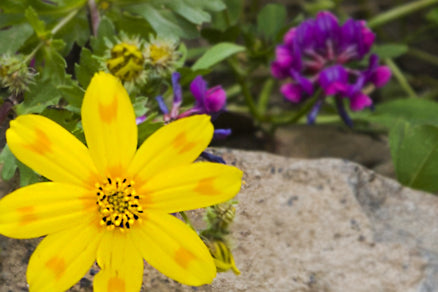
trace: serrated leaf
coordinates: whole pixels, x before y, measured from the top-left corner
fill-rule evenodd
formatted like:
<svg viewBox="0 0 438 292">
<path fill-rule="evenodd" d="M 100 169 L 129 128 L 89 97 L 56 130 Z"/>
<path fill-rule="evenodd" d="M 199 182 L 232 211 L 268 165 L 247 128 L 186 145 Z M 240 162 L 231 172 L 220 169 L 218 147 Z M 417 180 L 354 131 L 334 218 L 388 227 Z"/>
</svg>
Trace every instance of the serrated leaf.
<svg viewBox="0 0 438 292">
<path fill-rule="evenodd" d="M 142 116 L 146 114 L 148 110 L 147 106 L 148 98 L 143 96 L 139 96 L 141 97 L 136 97 L 135 101 L 133 104 L 134 109 L 136 117 Z"/>
<path fill-rule="evenodd" d="M 61 94 L 64 99 L 68 102 L 68 106 L 67 106 L 69 110 L 80 114 L 80 111 L 82 103 L 83 97 L 85 93 L 82 88 L 80 88 L 76 81 L 71 80 L 68 84 L 58 86 L 57 88 Z"/>
<path fill-rule="evenodd" d="M 39 38 L 43 37 L 47 33 L 45 29 L 45 23 L 39 19 L 37 12 L 34 10 L 32 6 L 29 6 L 25 11 L 25 15 L 27 20 L 34 30 Z"/>
<path fill-rule="evenodd" d="M 17 52 L 20 48 L 26 41 L 30 37 L 33 35 L 33 29 L 29 24 L 25 23 L 23 24 L 15 25 L 8 29 L 0 30 L 0 39 L 2 40 L 0 43 L 0 54 L 8 53 L 13 53 Z"/>
<path fill-rule="evenodd" d="M 409 49 L 408 45 L 402 44 L 385 44 L 381 45 L 376 45 L 372 48 L 372 52 L 378 55 L 381 59 L 392 58 L 396 58 L 405 54 Z"/>
<path fill-rule="evenodd" d="M 79 64 L 75 64 L 75 71 L 76 77 L 79 82 L 79 83 L 83 88 L 87 88 L 89 83 L 90 82 L 92 77 L 99 69 L 100 65 L 98 61 L 94 58 L 91 52 L 91 51 L 86 48 L 82 48 L 80 59 L 80 63 Z"/>
<path fill-rule="evenodd" d="M 63 55 L 67 55 L 71 50 L 74 43 L 81 47 L 85 46 L 88 41 L 90 37 L 90 32 L 88 16 L 85 10 L 76 14 L 73 20 L 70 21 L 57 32 L 56 36 L 62 37 L 66 44 L 65 49 L 62 51 Z"/>
<path fill-rule="evenodd" d="M 427 191 L 434 192 L 438 190 L 438 160 L 438 127 L 434 125 L 419 125 L 415 126 L 405 123 L 399 128 L 394 128 L 394 132 L 390 135 L 390 143 L 398 146 L 391 146 L 394 163 L 396 170 L 397 177 L 402 184 L 415 188 Z"/>
<path fill-rule="evenodd" d="M 63 56 L 61 56 L 59 52 L 54 48 L 50 47 L 44 47 L 43 51 L 44 59 L 45 64 L 41 74 L 42 78 L 47 79 L 51 79 L 54 84 L 63 84 L 65 77 L 65 72 L 66 62 Z"/>
<path fill-rule="evenodd" d="M 80 117 L 80 116 L 66 109 L 60 108 L 46 108 L 41 114 L 46 117 L 50 119 L 63 127 L 70 132 L 72 132 L 77 126 L 78 121 L 79 123 Z"/>
<path fill-rule="evenodd" d="M 52 80 L 48 79 L 44 80 L 40 78 L 38 78 L 35 83 L 30 86 L 28 91 L 24 96 L 24 101 L 16 106 L 16 111 L 18 115 L 26 114 L 31 113 L 40 113 L 45 110 L 48 106 L 57 104 L 61 96 Z"/>
<path fill-rule="evenodd" d="M 92 37 L 91 40 L 91 47 L 93 48 L 93 52 L 97 55 L 99 55 L 99 56 L 104 54 L 107 48 L 105 43 L 105 39 L 108 39 L 110 41 L 114 40 L 115 36 L 115 29 L 114 25 L 110 19 L 104 16 L 101 20 L 99 24 L 97 35 L 96 37 Z"/>
<path fill-rule="evenodd" d="M 285 24 L 286 18 L 286 13 L 287 15 L 286 9 L 284 5 L 274 4 L 268 4 L 260 11 L 257 17 L 257 31 L 262 34 L 265 38 L 270 39 L 274 39 L 277 34 Z"/>
<path fill-rule="evenodd" d="M 220 62 L 231 56 L 236 53 L 244 51 L 245 47 L 241 46 L 231 43 L 220 43 L 207 50 L 205 54 L 199 59 L 195 63 L 192 67 L 192 70 L 198 70 L 207 69 Z"/>
<path fill-rule="evenodd" d="M 16 171 L 17 167 L 17 161 L 15 157 L 10 150 L 7 144 L 6 144 L 4 148 L 2 150 L 0 154 L 0 163 L 2 164 L 2 168 L 1 175 L 2 179 L 7 181 L 11 179 L 14 175 Z"/>
</svg>

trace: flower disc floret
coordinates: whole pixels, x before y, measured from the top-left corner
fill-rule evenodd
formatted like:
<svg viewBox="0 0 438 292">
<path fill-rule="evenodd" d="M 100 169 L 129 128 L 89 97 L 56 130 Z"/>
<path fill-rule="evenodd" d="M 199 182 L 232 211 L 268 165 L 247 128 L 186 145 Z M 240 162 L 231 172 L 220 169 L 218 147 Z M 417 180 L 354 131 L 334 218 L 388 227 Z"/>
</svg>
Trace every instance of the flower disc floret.
<svg viewBox="0 0 438 292">
<path fill-rule="evenodd" d="M 113 179 L 107 178 L 105 182 L 101 184 L 97 183 L 96 185 L 97 191 L 97 200 L 98 210 L 102 218 L 99 225 L 106 226 L 108 230 L 113 230 L 114 228 L 118 228 L 123 231 L 132 227 L 137 220 L 141 220 L 140 216 L 143 212 L 143 209 L 140 203 L 140 197 L 136 192 L 134 188 L 134 181 L 128 181 L 125 177 L 123 180 L 119 178 Z"/>
<path fill-rule="evenodd" d="M 141 49 L 135 45 L 126 43 L 119 43 L 114 46 L 111 50 L 111 58 L 106 61 L 107 66 L 110 72 L 124 81 L 131 81 L 139 76 L 144 69 L 144 58 Z"/>
</svg>

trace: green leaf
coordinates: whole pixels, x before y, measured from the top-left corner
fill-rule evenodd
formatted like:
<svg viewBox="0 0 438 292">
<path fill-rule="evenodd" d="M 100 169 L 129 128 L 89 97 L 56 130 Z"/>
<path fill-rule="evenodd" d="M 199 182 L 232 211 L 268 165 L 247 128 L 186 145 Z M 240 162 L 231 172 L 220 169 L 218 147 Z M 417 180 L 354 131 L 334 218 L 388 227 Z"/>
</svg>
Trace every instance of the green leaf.
<svg viewBox="0 0 438 292">
<path fill-rule="evenodd" d="M 152 120 L 157 116 L 156 112 L 155 114 L 149 116 L 147 120 L 139 125 L 138 128 L 138 145 L 140 145 L 152 134 L 157 130 L 163 126 L 165 124 L 162 122 L 157 122 Z"/>
<path fill-rule="evenodd" d="M 25 10 L 25 14 L 26 18 L 36 33 L 39 38 L 40 38 L 46 35 L 47 33 L 45 29 L 45 23 L 39 19 L 37 12 L 34 10 L 32 6 L 30 6 Z"/>
<path fill-rule="evenodd" d="M 58 108 L 46 108 L 41 114 L 55 122 L 63 127 L 70 132 L 71 132 L 76 129 L 78 121 L 80 120 L 79 115 L 78 115 L 66 109 Z"/>
<path fill-rule="evenodd" d="M 105 39 L 108 39 L 109 41 L 113 41 L 115 37 L 115 29 L 114 25 L 110 19 L 104 16 L 101 20 L 99 24 L 97 35 L 97 37 L 92 37 L 91 40 L 91 45 L 95 54 L 100 56 L 104 54 L 107 48 L 105 43 Z"/>
<path fill-rule="evenodd" d="M 213 14 L 213 19 L 212 24 L 214 28 L 222 31 L 226 30 L 229 26 L 233 26 L 237 24 L 238 20 L 241 19 L 245 6 L 245 2 L 241 0 L 224 0 L 226 8 L 226 13 L 221 12 Z M 209 1 L 204 1 L 207 2 Z"/>
<path fill-rule="evenodd" d="M 2 179 L 7 181 L 11 179 L 14 175 L 16 171 L 17 167 L 17 161 L 15 157 L 10 150 L 7 144 L 6 144 L 0 154 L 0 163 L 2 163 L 2 168 L 1 175 Z"/>
<path fill-rule="evenodd" d="M 429 21 L 435 23 L 433 24 L 438 24 L 438 8 L 433 8 L 435 9 L 431 9 L 426 15 L 426 19 Z"/>
<path fill-rule="evenodd" d="M 80 47 L 85 46 L 90 37 L 90 30 L 88 16 L 85 10 L 75 15 L 74 19 L 70 21 L 57 32 L 56 36 L 62 37 L 62 38 L 66 43 L 65 49 L 62 51 L 63 55 L 67 55 L 71 50 L 75 42 Z"/>
<path fill-rule="evenodd" d="M 270 39 L 274 39 L 277 34 L 285 24 L 286 20 L 286 13 L 287 15 L 286 9 L 284 5 L 276 4 L 268 4 L 260 11 L 257 17 L 257 31 L 262 34 L 265 38 Z"/>
<path fill-rule="evenodd" d="M 126 8 L 131 12 L 139 15 L 143 17 L 153 28 L 158 35 L 167 37 L 168 38 L 177 38 L 181 37 L 186 38 L 193 38 L 198 36 L 199 34 L 195 26 L 188 21 L 177 15 L 167 9 L 159 9 L 153 5 L 146 3 L 141 3 L 143 4 L 134 5 Z"/>
<path fill-rule="evenodd" d="M 83 89 L 77 84 L 77 81 L 74 81 L 70 79 L 70 80 L 69 84 L 61 85 L 57 87 L 57 88 L 62 95 L 62 97 L 66 99 L 68 103 L 68 104 L 67 108 L 71 111 L 75 112 L 80 114 L 80 111 L 82 103 L 83 98 L 85 93 Z"/>
<path fill-rule="evenodd" d="M 21 13 L 16 13 L 6 14 L 4 12 L 0 18 L 0 28 L 4 28 L 10 26 L 20 24 L 26 21 L 25 16 Z"/>
<path fill-rule="evenodd" d="M 39 75 L 36 82 L 29 87 L 29 92 L 25 92 L 24 101 L 16 106 L 16 111 L 18 115 L 32 113 L 40 113 L 48 106 L 57 104 L 61 96 L 59 92 L 56 87 L 56 84 L 52 84 L 52 80 L 49 79 L 43 80 Z"/>
<path fill-rule="evenodd" d="M 139 96 L 141 97 L 136 97 L 135 101 L 133 104 L 134 109 L 136 117 L 142 116 L 146 114 L 148 110 L 147 106 L 148 98 L 143 96 Z"/>
<path fill-rule="evenodd" d="M 381 59 L 392 58 L 396 58 L 405 54 L 409 49 L 408 45 L 402 44 L 384 44 L 382 45 L 374 45 L 372 52 L 378 55 Z"/>
<path fill-rule="evenodd" d="M 231 43 L 220 43 L 207 50 L 205 54 L 192 66 L 192 70 L 196 70 L 207 69 L 220 62 L 231 56 L 236 53 L 244 51 L 245 47 L 241 46 Z"/>
<path fill-rule="evenodd" d="M 33 29 L 29 24 L 25 23 L 23 24 L 15 25 L 8 29 L 0 30 L 0 39 L 2 40 L 0 43 L 0 54 L 8 53 L 13 53 L 17 52 L 20 48 L 26 41 L 30 37 L 33 35 Z"/>
<path fill-rule="evenodd" d="M 76 77 L 80 84 L 83 88 L 87 88 L 89 83 L 90 82 L 93 75 L 98 71 L 99 71 L 100 66 L 99 61 L 94 58 L 91 52 L 91 51 L 84 47 L 81 52 L 80 60 L 80 64 L 75 64 L 75 69 Z"/>
<path fill-rule="evenodd" d="M 407 123 L 403 123 L 399 126 L 394 128 L 390 136 L 391 152 L 396 170 L 397 177 L 402 184 L 415 188 L 427 191 L 434 192 L 438 190 L 438 159 L 438 126 L 432 125 L 420 125 L 414 126 Z"/>
<path fill-rule="evenodd" d="M 438 125 L 438 103 L 433 101 L 416 98 L 405 98 L 378 104 L 374 112 L 362 112 L 354 115 L 357 118 L 382 125 L 388 128 L 392 127 L 400 120 L 409 122 L 409 123 L 414 125 L 423 124 L 431 124 Z"/>
<path fill-rule="evenodd" d="M 22 163 L 18 161 L 17 161 L 20 177 L 20 187 L 22 187 L 41 181 L 41 177 L 31 169 Z"/>
<path fill-rule="evenodd" d="M 199 25 L 203 23 L 204 22 L 209 22 L 211 19 L 210 14 L 204 11 L 198 7 L 194 5 L 190 5 L 189 1 L 190 2 L 195 2 L 197 1 L 189 0 L 184 0 L 176 1 L 172 0 L 167 2 L 167 5 L 178 14 L 187 20 L 191 22 Z"/>
<path fill-rule="evenodd" d="M 42 78 L 47 79 L 51 79 L 53 83 L 58 85 L 63 83 L 65 79 L 65 74 L 66 62 L 64 58 L 55 48 L 49 47 L 44 47 L 43 52 L 45 65 L 44 66 L 44 70 L 42 70 Z"/>
</svg>

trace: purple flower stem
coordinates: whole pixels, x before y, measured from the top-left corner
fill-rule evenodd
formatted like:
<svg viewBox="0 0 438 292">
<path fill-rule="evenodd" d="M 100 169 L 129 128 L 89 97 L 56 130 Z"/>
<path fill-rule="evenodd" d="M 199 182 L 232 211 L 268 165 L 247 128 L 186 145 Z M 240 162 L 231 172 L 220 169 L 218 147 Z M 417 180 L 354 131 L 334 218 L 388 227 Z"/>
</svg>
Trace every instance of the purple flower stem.
<svg viewBox="0 0 438 292">
<path fill-rule="evenodd" d="M 325 100 L 321 99 L 322 98 L 318 99 L 311 110 L 307 116 L 307 122 L 309 125 L 313 125 L 315 123 L 316 117 L 318 114 L 324 101 Z"/>
<path fill-rule="evenodd" d="M 336 96 L 335 99 L 337 109 L 339 114 L 346 125 L 351 128 L 353 127 L 353 123 L 347 112 L 346 112 L 344 104 L 342 99 L 340 96 Z"/>
<path fill-rule="evenodd" d="M 95 0 L 88 0 L 88 4 L 90 12 L 90 15 L 92 30 L 94 36 L 97 36 L 98 29 L 100 21 L 99 11 L 96 4 Z"/>
<path fill-rule="evenodd" d="M 200 156 L 205 159 L 211 162 L 222 163 L 222 164 L 226 164 L 226 163 L 222 157 L 209 153 L 205 151 L 203 151 Z"/>
</svg>

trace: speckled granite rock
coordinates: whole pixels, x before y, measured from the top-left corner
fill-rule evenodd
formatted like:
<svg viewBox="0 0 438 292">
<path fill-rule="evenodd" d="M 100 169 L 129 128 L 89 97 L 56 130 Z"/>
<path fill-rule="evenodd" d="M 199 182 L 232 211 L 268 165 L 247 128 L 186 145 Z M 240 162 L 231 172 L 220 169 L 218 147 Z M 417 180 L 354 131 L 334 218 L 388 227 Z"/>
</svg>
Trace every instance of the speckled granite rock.
<svg viewBox="0 0 438 292">
<path fill-rule="evenodd" d="M 438 291 L 438 197 L 403 187 L 396 182 L 378 175 L 354 163 L 335 159 L 303 160 L 286 158 L 265 153 L 219 150 L 228 162 L 236 165 L 245 171 L 245 184 L 237 198 L 240 202 L 237 208 L 237 216 L 232 231 L 235 259 L 242 274 L 237 277 L 230 273 L 220 273 L 212 285 L 196 288 L 179 285 L 151 268 L 145 268 L 143 291 L 404 291 Z M 26 291 L 25 274 L 26 263 L 35 245 L 38 240 L 14 240 L 1 237 L 0 241 L 1 253 L 0 291 Z M 70 291 L 91 291 L 91 278 L 89 274 Z M 191 214 L 197 224 L 202 224 L 200 213 L 195 211 Z"/>
</svg>

